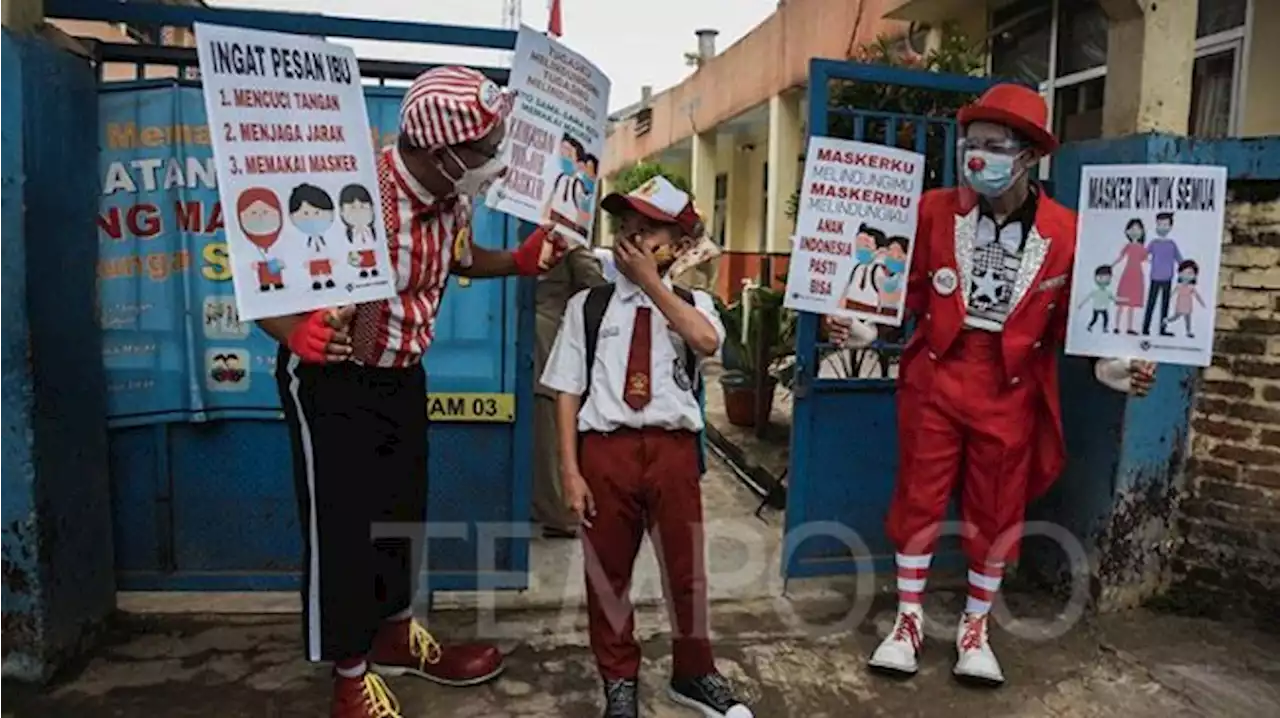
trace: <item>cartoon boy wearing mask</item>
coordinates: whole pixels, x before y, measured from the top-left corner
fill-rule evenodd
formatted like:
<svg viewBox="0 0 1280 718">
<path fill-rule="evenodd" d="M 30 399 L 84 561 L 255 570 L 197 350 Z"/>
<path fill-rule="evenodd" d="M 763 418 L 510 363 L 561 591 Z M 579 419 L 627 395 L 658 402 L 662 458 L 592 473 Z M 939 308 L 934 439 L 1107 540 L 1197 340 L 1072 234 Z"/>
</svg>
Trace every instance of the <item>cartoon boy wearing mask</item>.
<svg viewBox="0 0 1280 718">
<path fill-rule="evenodd" d="M 288 210 L 292 223 L 307 239 L 307 246 L 321 256 L 308 261 L 308 269 L 312 279 L 312 290 L 333 288 L 335 284 L 332 274 L 332 261 L 324 255 L 325 245 L 324 234 L 334 222 L 334 204 L 332 198 L 322 189 L 314 185 L 304 183 L 294 188 L 290 194 Z"/>
<path fill-rule="evenodd" d="M 843 296 L 845 308 L 870 313 L 876 313 L 880 302 L 878 288 L 882 278 L 888 271 L 884 264 L 884 255 L 882 249 L 887 241 L 885 232 L 863 223 L 859 228 L 854 243 L 854 253 L 855 263 Z"/>
</svg>

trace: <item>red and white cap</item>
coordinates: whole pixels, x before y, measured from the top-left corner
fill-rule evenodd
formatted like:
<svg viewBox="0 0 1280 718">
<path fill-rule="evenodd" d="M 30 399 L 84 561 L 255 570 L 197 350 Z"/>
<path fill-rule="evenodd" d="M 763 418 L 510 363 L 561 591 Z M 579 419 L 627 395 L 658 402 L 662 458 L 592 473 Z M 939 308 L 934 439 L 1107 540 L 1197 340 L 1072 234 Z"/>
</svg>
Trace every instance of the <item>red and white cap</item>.
<svg viewBox="0 0 1280 718">
<path fill-rule="evenodd" d="M 690 195 L 678 188 L 663 176 L 657 175 L 627 194 L 613 193 L 604 198 L 601 207 L 610 214 L 618 215 L 626 211 L 635 211 L 653 220 L 677 225 L 690 237 L 699 238 L 703 232 L 703 224 Z"/>
<path fill-rule="evenodd" d="M 442 66 L 423 72 L 414 81 L 406 93 L 400 109 L 400 131 L 412 146 L 426 149 L 467 143 L 484 137 L 509 115 L 513 104 L 514 93 L 502 88 L 474 69 L 457 66 Z"/>
</svg>

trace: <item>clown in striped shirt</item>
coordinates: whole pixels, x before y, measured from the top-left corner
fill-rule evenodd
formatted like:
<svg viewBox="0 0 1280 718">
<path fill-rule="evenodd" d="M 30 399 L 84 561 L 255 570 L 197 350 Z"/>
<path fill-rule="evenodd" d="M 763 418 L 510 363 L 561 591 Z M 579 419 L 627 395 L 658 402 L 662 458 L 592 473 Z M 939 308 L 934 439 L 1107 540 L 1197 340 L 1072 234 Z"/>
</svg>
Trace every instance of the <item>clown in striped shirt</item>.
<svg viewBox="0 0 1280 718">
<path fill-rule="evenodd" d="M 372 538 L 379 523 L 394 522 L 421 527 L 425 520 L 428 488 L 426 378 L 422 360 L 433 338 L 434 324 L 450 273 L 474 278 L 540 274 L 560 260 L 565 241 L 543 227 L 512 252 L 475 247 L 471 235 L 471 201 L 505 171 L 499 159 L 512 97 L 478 72 L 460 67 L 439 67 L 419 75 L 402 102 L 398 142 L 380 151 L 377 170 L 386 234 L 397 294 L 389 300 L 264 320 L 259 325 L 281 343 L 277 379 L 293 447 L 294 473 L 305 543 L 304 624 L 309 659 L 335 663 L 331 715 L 337 718 L 389 717 L 402 715 L 382 676 L 409 675 L 449 685 L 472 685 L 497 676 L 503 665 L 499 650 L 490 644 L 442 645 L 415 619 L 411 608 L 416 570 L 410 538 Z"/>
</svg>

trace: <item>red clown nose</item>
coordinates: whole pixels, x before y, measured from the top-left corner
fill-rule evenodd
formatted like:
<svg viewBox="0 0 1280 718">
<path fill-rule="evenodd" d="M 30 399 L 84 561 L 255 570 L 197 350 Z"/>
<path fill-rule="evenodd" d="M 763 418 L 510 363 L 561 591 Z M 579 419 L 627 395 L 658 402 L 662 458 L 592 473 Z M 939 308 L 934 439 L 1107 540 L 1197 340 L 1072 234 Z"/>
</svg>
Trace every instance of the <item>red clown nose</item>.
<svg viewBox="0 0 1280 718">
<path fill-rule="evenodd" d="M 967 165 L 969 170 L 976 172 L 982 171 L 985 167 L 985 161 L 980 157 L 974 156 L 969 158 Z"/>
</svg>

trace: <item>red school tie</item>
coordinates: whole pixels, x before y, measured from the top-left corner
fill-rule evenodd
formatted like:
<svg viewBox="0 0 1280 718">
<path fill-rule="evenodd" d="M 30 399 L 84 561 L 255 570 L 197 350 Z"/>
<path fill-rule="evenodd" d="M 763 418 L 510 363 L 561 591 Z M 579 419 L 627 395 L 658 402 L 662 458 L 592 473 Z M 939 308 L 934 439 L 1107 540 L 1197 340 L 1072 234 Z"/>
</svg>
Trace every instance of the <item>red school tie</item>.
<svg viewBox="0 0 1280 718">
<path fill-rule="evenodd" d="M 628 356 L 624 393 L 624 402 L 633 410 L 640 411 L 649 403 L 651 396 L 650 370 L 651 366 L 651 309 L 647 307 L 638 307 L 635 313 L 633 329 Z"/>
</svg>

